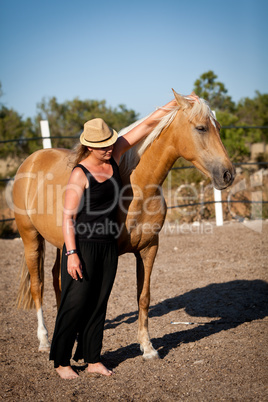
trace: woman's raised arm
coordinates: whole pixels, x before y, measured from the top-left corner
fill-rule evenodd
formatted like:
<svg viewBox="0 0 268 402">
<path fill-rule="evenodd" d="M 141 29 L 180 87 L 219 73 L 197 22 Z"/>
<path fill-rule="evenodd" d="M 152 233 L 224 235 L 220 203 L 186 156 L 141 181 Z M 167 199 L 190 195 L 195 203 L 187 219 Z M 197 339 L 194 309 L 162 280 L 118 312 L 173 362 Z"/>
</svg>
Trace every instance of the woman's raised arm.
<svg viewBox="0 0 268 402">
<path fill-rule="evenodd" d="M 136 144 L 148 135 L 149 135 L 159 122 L 160 119 L 168 113 L 169 113 L 171 108 L 177 105 L 176 99 L 174 99 L 161 108 L 159 108 L 139 124 L 124 135 L 119 137 L 114 146 L 113 155 L 116 162 L 119 163 L 121 157 L 123 153 L 124 153 L 130 148 Z"/>
</svg>

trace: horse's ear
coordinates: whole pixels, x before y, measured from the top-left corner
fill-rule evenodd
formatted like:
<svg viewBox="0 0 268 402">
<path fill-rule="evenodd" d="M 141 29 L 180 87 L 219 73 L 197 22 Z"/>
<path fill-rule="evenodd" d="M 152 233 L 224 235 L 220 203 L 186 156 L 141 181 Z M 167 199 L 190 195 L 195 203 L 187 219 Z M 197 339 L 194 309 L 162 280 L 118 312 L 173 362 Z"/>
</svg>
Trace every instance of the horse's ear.
<svg viewBox="0 0 268 402">
<path fill-rule="evenodd" d="M 191 96 L 196 97 L 198 97 L 194 91 L 192 91 L 191 94 Z"/>
<path fill-rule="evenodd" d="M 176 92 L 172 87 L 172 90 L 174 94 L 176 100 L 178 104 L 181 108 L 184 108 L 189 106 L 187 100 L 182 96 L 177 93 Z"/>
</svg>

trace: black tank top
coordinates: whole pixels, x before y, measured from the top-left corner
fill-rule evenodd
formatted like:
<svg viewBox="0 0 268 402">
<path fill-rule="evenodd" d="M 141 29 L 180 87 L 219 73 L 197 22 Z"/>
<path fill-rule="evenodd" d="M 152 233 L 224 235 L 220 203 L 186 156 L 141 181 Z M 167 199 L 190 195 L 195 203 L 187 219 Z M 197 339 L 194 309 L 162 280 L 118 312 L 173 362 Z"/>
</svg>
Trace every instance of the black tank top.
<svg viewBox="0 0 268 402">
<path fill-rule="evenodd" d="M 102 241 L 110 241 L 114 239 L 118 236 L 119 229 L 116 220 L 116 216 L 120 191 L 122 184 L 119 172 L 119 168 L 112 157 L 110 161 L 113 169 L 113 175 L 108 179 L 101 183 L 97 181 L 94 177 L 83 165 L 79 164 L 74 168 L 79 167 L 84 171 L 89 183 L 89 187 L 85 189 L 83 195 L 79 208 L 75 223 L 75 230 L 77 241 L 89 241 L 93 240 Z"/>
</svg>

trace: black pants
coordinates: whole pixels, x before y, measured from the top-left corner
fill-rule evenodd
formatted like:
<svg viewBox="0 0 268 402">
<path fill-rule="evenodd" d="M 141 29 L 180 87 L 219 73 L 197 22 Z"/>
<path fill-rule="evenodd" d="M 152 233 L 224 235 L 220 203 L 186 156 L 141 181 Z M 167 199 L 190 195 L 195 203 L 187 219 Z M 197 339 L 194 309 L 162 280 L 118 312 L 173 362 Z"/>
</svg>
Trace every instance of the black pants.
<svg viewBox="0 0 268 402">
<path fill-rule="evenodd" d="M 78 342 L 74 358 L 77 361 L 83 358 L 86 363 L 95 363 L 100 361 L 100 354 L 102 346 L 103 334 L 107 305 L 116 274 L 118 259 L 117 247 L 115 242 L 92 242 L 81 242 L 78 248 L 78 252 L 83 268 L 83 279 L 76 281 L 67 273 L 67 258 L 65 255 L 66 249 L 64 245 L 61 269 L 62 291 L 61 303 L 56 320 L 55 328 L 50 353 L 50 360 L 54 360 L 54 367 L 70 365 L 70 361 L 75 340 L 77 338 Z"/>
</svg>

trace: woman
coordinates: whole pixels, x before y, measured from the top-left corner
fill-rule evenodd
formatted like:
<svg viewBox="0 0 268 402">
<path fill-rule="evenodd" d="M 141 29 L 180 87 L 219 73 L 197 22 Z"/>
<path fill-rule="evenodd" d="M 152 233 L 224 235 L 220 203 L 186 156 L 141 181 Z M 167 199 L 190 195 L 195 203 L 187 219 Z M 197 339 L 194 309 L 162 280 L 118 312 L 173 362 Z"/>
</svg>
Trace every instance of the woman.
<svg viewBox="0 0 268 402">
<path fill-rule="evenodd" d="M 74 168 L 71 174 L 66 191 L 63 218 L 64 248 L 63 246 L 61 273 L 62 277 L 62 294 L 60 307 L 58 313 L 51 347 L 50 360 L 54 360 L 54 366 L 62 379 L 72 379 L 79 376 L 70 365 L 70 361 L 74 344 L 77 338 L 77 347 L 74 357 L 76 361 L 82 358 L 88 363 L 87 372 L 92 373 L 97 373 L 108 376 L 112 375 L 112 371 L 106 368 L 100 361 L 105 318 L 108 299 L 113 285 L 117 267 L 118 257 L 116 241 L 116 212 L 121 184 L 118 166 L 122 154 L 149 134 L 161 119 L 176 103 L 174 99 L 162 108 L 157 110 L 146 119 L 123 136 L 118 138 L 117 133 L 108 127 L 104 121 L 98 118 L 86 122 L 80 138 L 80 149 L 76 159 L 78 163 Z"/>
</svg>

